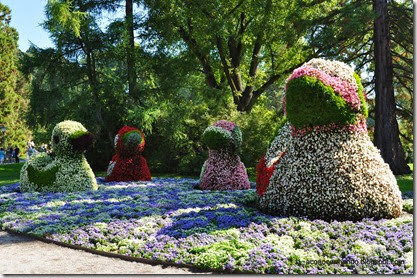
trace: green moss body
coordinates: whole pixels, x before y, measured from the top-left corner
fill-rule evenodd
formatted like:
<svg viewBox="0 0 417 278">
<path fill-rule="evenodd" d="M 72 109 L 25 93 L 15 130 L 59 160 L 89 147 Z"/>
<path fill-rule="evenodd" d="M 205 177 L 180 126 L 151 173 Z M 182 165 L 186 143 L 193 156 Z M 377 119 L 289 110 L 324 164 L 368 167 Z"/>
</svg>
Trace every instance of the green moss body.
<svg viewBox="0 0 417 278">
<path fill-rule="evenodd" d="M 56 179 L 56 173 L 58 172 L 59 168 L 58 166 L 54 166 L 50 169 L 45 169 L 47 170 L 42 171 L 35 169 L 33 165 L 28 165 L 27 169 L 28 173 L 28 177 L 30 182 L 37 184 L 39 188 L 46 188 L 51 187 L 54 183 Z"/>
<path fill-rule="evenodd" d="M 219 127 L 213 126 L 209 126 L 204 132 L 202 138 L 203 142 L 211 149 L 217 150 L 220 149 L 224 148 L 231 145 L 232 139 L 231 133 Z"/>
<path fill-rule="evenodd" d="M 357 120 L 357 113 L 352 111 L 342 96 L 338 95 L 331 86 L 327 86 L 317 79 L 309 76 L 304 76 L 290 80 L 287 85 L 286 97 L 287 99 L 287 116 L 289 121 L 294 127 L 299 128 L 311 127 L 332 124 L 336 124 L 340 126 L 348 124 L 355 124 Z"/>
</svg>

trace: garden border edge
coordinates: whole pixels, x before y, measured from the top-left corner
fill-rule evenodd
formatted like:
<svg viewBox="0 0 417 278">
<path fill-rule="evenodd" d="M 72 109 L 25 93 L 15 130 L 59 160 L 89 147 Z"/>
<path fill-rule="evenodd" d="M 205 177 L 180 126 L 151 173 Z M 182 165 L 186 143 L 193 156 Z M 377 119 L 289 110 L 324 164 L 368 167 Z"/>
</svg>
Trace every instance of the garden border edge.
<svg viewBox="0 0 417 278">
<path fill-rule="evenodd" d="M 47 243 L 51 243 L 63 247 L 65 247 L 77 250 L 85 251 L 89 253 L 111 258 L 116 258 L 121 259 L 127 261 L 143 263 L 151 265 L 159 265 L 167 267 L 172 266 L 179 268 L 183 267 L 196 271 L 196 274 L 206 271 L 214 273 L 211 274 L 253 274 L 249 272 L 244 272 L 236 270 L 228 270 L 209 268 L 200 268 L 194 265 L 182 263 L 178 263 L 159 260 L 154 260 L 136 257 L 128 256 L 120 254 L 91 249 L 86 247 L 70 244 L 58 241 L 27 233 L 16 231 L 7 227 L 0 227 L 0 230 L 2 230 L 15 235 L 27 237 Z"/>
</svg>

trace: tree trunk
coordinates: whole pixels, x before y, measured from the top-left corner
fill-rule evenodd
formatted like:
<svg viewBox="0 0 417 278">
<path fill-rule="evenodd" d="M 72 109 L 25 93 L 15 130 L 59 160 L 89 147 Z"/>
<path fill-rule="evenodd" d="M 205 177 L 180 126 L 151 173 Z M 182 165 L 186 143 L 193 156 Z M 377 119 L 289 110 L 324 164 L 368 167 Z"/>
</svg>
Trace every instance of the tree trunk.
<svg viewBox="0 0 417 278">
<path fill-rule="evenodd" d="M 128 43 L 127 46 L 127 73 L 128 79 L 129 95 L 135 98 L 139 98 L 136 81 L 135 62 L 135 53 L 134 36 L 133 13 L 133 0 L 126 0 L 125 13 L 126 18 L 125 19 L 126 30 Z"/>
<path fill-rule="evenodd" d="M 411 172 L 405 160 L 403 149 L 399 137 L 399 130 L 395 112 L 396 108 L 393 85 L 393 71 L 389 32 L 389 24 L 387 0 L 373 0 L 373 8 L 377 15 L 377 17 L 374 22 L 374 43 L 375 65 L 375 81 L 376 79 L 375 90 L 376 95 L 375 104 L 375 123 L 374 144 L 380 149 L 382 157 L 389 165 L 394 174 L 407 174 Z"/>
</svg>

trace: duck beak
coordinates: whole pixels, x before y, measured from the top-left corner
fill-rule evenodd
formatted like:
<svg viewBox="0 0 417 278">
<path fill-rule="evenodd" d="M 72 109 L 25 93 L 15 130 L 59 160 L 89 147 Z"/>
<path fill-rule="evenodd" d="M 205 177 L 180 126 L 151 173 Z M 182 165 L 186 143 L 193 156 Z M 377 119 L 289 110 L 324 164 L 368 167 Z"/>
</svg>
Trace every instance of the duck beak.
<svg viewBox="0 0 417 278">
<path fill-rule="evenodd" d="M 77 153 L 83 152 L 89 149 L 92 145 L 94 140 L 94 135 L 93 137 L 92 133 L 86 132 L 86 133 L 80 136 L 75 137 L 77 138 L 72 138 L 71 141 L 70 140 L 74 152 L 79 152 Z"/>
</svg>

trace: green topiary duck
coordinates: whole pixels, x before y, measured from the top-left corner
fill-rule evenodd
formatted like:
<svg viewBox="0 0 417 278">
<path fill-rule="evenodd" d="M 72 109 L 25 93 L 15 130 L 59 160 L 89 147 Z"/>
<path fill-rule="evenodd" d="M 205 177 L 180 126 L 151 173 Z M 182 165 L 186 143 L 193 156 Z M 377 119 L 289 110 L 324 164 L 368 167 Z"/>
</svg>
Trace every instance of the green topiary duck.
<svg viewBox="0 0 417 278">
<path fill-rule="evenodd" d="M 53 154 L 49 155 L 44 153 L 35 156 L 27 161 L 21 169 L 20 180 L 20 188 L 22 192 L 30 191 L 69 192 L 73 192 L 87 190 L 97 190 L 98 186 L 96 182 L 94 174 L 84 155 L 85 151 L 92 143 L 93 137 L 81 123 L 73 121 L 63 121 L 56 125 L 52 132 L 51 145 L 52 143 Z"/>
</svg>

